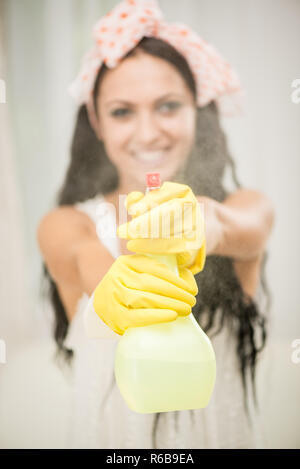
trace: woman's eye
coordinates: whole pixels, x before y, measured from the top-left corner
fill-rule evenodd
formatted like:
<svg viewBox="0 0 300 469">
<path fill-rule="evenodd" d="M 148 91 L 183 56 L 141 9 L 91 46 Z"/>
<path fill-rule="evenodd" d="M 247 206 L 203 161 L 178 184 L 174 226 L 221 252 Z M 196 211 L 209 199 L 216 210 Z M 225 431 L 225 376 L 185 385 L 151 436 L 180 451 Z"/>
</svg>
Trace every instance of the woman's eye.
<svg viewBox="0 0 300 469">
<path fill-rule="evenodd" d="M 171 111 L 175 110 L 181 106 L 181 103 L 177 102 L 173 101 L 175 102 L 170 101 L 170 102 L 165 103 L 160 106 L 160 109 L 164 111 Z"/>
<path fill-rule="evenodd" d="M 126 108 L 118 108 L 111 112 L 111 115 L 115 117 L 122 117 L 126 115 L 130 112 L 130 110 Z"/>
<path fill-rule="evenodd" d="M 170 101 L 163 104 L 159 107 L 160 110 L 164 112 L 171 112 L 175 110 L 181 106 L 181 103 L 177 102 L 173 101 L 175 102 Z M 131 110 L 127 108 L 117 108 L 111 112 L 111 116 L 116 117 L 124 117 L 130 114 Z"/>
</svg>

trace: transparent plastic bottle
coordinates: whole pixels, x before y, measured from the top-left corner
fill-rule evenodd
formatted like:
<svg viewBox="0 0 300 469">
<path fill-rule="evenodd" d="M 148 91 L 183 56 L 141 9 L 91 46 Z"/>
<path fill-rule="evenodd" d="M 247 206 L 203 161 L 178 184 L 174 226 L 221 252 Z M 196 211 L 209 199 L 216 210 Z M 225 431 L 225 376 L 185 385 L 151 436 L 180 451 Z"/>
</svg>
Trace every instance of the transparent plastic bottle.
<svg viewBox="0 0 300 469">
<path fill-rule="evenodd" d="M 207 406 L 213 391 L 216 377 L 216 363 L 214 350 L 210 341 L 191 313 L 188 317 L 180 317 L 171 322 L 127 329 L 119 341 L 116 351 L 115 360 L 115 373 L 116 381 L 122 396 L 130 409 L 139 413 L 152 413 L 203 408 Z M 161 256 L 148 254 L 164 263 L 178 275 L 176 255 Z M 159 188 L 159 173 L 151 173 L 147 175 L 148 190 Z"/>
</svg>

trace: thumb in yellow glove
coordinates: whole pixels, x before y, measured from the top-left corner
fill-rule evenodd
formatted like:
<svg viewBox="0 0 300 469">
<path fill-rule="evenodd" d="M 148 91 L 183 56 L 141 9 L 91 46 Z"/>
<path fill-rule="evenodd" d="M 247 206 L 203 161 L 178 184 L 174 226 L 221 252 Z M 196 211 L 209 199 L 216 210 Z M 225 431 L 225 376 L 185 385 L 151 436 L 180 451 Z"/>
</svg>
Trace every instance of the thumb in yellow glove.
<svg viewBox="0 0 300 469">
<path fill-rule="evenodd" d="M 186 185 L 172 182 L 164 182 L 161 188 L 149 192 L 145 195 L 140 192 L 132 192 L 126 197 L 125 205 L 129 214 L 133 217 L 131 221 L 119 226 L 117 232 L 120 238 L 128 239 L 127 249 L 133 252 L 140 253 L 163 254 L 176 254 L 178 264 L 189 268 L 193 274 L 200 272 L 204 266 L 206 255 L 206 250 L 204 218 L 200 205 L 190 187 Z"/>
<path fill-rule="evenodd" d="M 136 327 L 171 321 L 175 320 L 178 316 L 186 316 L 190 314 L 192 306 L 196 303 L 195 297 L 198 292 L 197 284 L 191 271 L 184 267 L 179 267 L 179 277 L 165 265 L 150 257 L 138 254 L 119 256 L 95 289 L 94 293 L 93 306 L 96 313 L 113 331 L 121 335 L 130 327 Z"/>
</svg>

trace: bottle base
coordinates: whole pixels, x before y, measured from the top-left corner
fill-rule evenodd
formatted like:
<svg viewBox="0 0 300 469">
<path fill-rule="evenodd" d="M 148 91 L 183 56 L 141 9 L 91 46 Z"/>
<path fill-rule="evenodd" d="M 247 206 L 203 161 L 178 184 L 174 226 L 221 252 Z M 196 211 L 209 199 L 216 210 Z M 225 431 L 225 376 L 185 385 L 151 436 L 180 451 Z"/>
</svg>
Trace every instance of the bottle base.
<svg viewBox="0 0 300 469">
<path fill-rule="evenodd" d="M 166 361 L 160 361 L 158 366 L 157 360 L 135 359 L 126 359 L 124 358 L 115 369 L 116 380 L 120 391 L 125 401 L 130 409 L 138 413 L 154 413 L 205 408 L 208 404 L 214 387 L 215 382 L 216 370 L 215 361 L 178 362 Z"/>
</svg>

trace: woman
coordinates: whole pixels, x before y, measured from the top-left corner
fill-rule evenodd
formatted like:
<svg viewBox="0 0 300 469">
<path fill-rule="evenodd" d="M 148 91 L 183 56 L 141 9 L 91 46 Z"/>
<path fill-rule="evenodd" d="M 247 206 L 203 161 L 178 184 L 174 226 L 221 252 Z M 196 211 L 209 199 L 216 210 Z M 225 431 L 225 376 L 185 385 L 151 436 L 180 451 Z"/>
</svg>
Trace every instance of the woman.
<svg viewBox="0 0 300 469">
<path fill-rule="evenodd" d="M 70 166 L 58 198 L 58 207 L 45 215 L 38 228 L 38 241 L 46 264 L 45 273 L 50 282 L 50 294 L 56 318 L 55 337 L 59 346 L 73 361 L 75 399 L 72 420 L 72 445 L 76 447 L 119 448 L 165 447 L 176 448 L 242 448 L 262 445 L 257 414 L 252 411 L 248 392 L 249 372 L 255 392 L 255 365 L 266 338 L 265 321 L 256 300 L 266 245 L 273 222 L 273 208 L 267 197 L 256 191 L 238 188 L 235 192 L 228 193 L 223 186 L 224 170 L 230 166 L 237 187 L 234 168 L 218 118 L 220 99 L 238 89 L 238 83 L 231 69 L 214 50 L 186 27 L 165 24 L 155 2 L 123 1 L 95 26 L 95 47 L 87 57 L 82 73 L 72 89 L 82 94 L 72 146 Z M 128 239 L 115 237 L 116 225 L 111 213 L 100 209 L 105 202 L 112 203 L 119 221 L 119 196 L 128 194 L 127 207 L 142 199 L 145 188 L 145 172 L 160 171 L 162 180 L 184 184 L 204 207 L 205 220 L 206 260 L 204 269 L 198 264 L 200 248 L 186 257 L 187 252 L 178 252 L 185 260 L 181 267 L 182 279 L 178 293 L 189 299 L 182 303 L 183 310 L 191 310 L 212 341 L 218 366 L 217 382 L 209 406 L 204 409 L 156 414 L 136 414 L 128 409 L 120 395 L 114 379 L 113 362 L 117 340 L 87 340 L 83 326 L 83 312 L 91 295 L 104 285 L 117 262 L 134 262 L 137 255 L 129 250 Z M 109 314 L 109 304 L 96 311 L 104 327 L 114 331 L 110 337 L 120 336 L 130 323 Z M 151 323 L 173 320 L 176 315 L 163 312 L 162 305 L 150 319 Z M 104 226 L 111 229 L 112 236 L 102 236 L 99 229 Z M 198 291 L 197 304 L 190 300 Z M 127 21 L 124 35 L 123 21 Z"/>
</svg>

